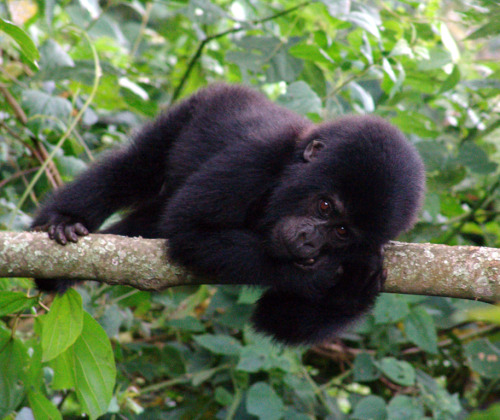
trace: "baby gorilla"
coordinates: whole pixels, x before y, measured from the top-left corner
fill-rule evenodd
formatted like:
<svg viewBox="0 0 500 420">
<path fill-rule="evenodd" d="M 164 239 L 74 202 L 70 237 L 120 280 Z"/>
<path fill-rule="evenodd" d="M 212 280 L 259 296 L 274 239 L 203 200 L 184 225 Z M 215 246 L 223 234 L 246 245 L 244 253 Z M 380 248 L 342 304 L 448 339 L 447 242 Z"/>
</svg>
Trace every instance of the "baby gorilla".
<svg viewBox="0 0 500 420">
<path fill-rule="evenodd" d="M 271 102 L 261 94 L 242 86 L 214 85 L 191 96 L 142 129 L 128 146 L 110 152 L 75 180 L 54 193 L 41 208 L 33 223 L 33 228 L 48 231 L 50 237 L 63 245 L 96 230 L 115 210 L 127 208 L 129 212 L 122 220 L 103 232 L 129 236 L 168 239 L 170 258 L 198 273 L 217 277 L 221 282 L 266 286 L 267 290 L 257 304 L 253 319 L 255 328 L 287 344 L 314 343 L 327 339 L 348 325 L 372 305 L 384 282 L 382 246 L 413 225 L 421 204 L 424 188 L 424 167 L 415 149 L 396 128 L 378 117 L 352 116 L 317 125 L 294 113 Z M 60 279 L 37 279 L 37 285 L 42 290 L 63 292 L 72 282 Z"/>
</svg>

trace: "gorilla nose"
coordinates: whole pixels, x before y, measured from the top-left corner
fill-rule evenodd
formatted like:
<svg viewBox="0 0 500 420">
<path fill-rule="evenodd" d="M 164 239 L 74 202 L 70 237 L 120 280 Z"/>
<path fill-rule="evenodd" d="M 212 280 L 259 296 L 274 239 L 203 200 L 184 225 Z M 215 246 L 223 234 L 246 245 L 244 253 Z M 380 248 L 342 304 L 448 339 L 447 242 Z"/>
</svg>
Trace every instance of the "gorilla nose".
<svg viewBox="0 0 500 420">
<path fill-rule="evenodd" d="M 295 253 L 297 257 L 306 259 L 307 258 L 311 258 L 317 256 L 322 246 L 322 242 L 319 234 L 313 229 L 309 228 L 299 231 L 295 244 Z"/>
</svg>

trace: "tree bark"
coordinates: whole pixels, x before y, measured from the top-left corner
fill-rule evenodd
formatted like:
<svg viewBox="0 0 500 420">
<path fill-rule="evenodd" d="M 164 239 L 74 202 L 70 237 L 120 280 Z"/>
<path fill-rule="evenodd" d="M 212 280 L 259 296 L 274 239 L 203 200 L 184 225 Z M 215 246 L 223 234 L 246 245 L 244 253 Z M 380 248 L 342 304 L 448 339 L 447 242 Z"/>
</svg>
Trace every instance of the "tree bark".
<svg viewBox="0 0 500 420">
<path fill-rule="evenodd" d="M 61 277 L 70 279 L 93 280 L 113 285 L 117 284 L 128 285 L 142 290 L 157 291 L 177 285 L 209 283 L 216 284 L 218 279 L 196 276 L 188 270 L 171 263 L 167 256 L 168 241 L 156 239 L 131 238 L 112 235 L 93 234 L 83 238 L 76 244 L 60 245 L 48 239 L 46 233 L 20 232 L 0 232 L 0 277 L 31 277 L 42 278 Z M 387 245 L 385 263 L 388 273 L 385 291 L 389 292 L 466 298 L 492 302 L 500 300 L 500 249 L 482 247 L 400 243 L 392 242 Z"/>
</svg>

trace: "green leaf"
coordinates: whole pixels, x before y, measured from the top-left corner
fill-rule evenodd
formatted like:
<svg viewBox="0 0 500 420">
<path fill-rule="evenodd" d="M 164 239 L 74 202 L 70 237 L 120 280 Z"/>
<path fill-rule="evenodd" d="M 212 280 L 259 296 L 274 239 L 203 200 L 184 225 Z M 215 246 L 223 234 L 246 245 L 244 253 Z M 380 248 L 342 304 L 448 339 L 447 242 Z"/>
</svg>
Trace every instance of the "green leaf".
<svg viewBox="0 0 500 420">
<path fill-rule="evenodd" d="M 386 376 L 391 380 L 396 383 L 405 386 L 410 386 L 414 385 L 415 381 L 415 371 L 411 364 L 407 362 L 403 361 L 399 361 L 392 357 L 388 357 L 383 359 L 378 363 L 379 367 L 384 374 Z"/>
<path fill-rule="evenodd" d="M 475 144 L 470 142 L 466 142 L 460 147 L 459 152 L 458 158 L 461 163 L 466 166 L 472 171 L 479 174 L 484 175 L 494 172 L 499 164 L 490 161 L 486 152 Z"/>
<path fill-rule="evenodd" d="M 407 338 L 422 349 L 429 353 L 436 354 L 438 350 L 437 345 L 437 338 L 436 327 L 433 319 L 422 307 L 415 307 L 404 321 L 405 331 Z"/>
<path fill-rule="evenodd" d="M 422 420 L 425 416 L 424 410 L 421 403 L 415 398 L 413 398 L 403 395 L 396 395 L 390 402 L 387 407 L 388 413 L 388 420 Z"/>
<path fill-rule="evenodd" d="M 23 55 L 28 61 L 32 66 L 36 67 L 36 62 L 39 58 L 39 53 L 37 47 L 25 31 L 20 28 L 12 23 L 6 20 L 0 18 L 0 30 L 6 33 L 13 38 L 20 47 Z"/>
<path fill-rule="evenodd" d="M 53 389 L 57 390 L 61 390 L 70 389 L 75 387 L 75 379 L 73 369 L 74 347 L 72 346 L 67 350 L 60 354 L 49 362 L 49 366 L 53 369 L 54 373 L 54 377 L 51 385 Z"/>
<path fill-rule="evenodd" d="M 63 295 L 57 295 L 54 300 L 50 312 L 43 318 L 42 339 L 41 341 L 43 354 L 42 360 L 45 362 L 53 359 L 63 352 L 76 341 L 82 330 L 83 322 L 83 312 L 81 296 L 74 289 L 70 289 Z"/>
<path fill-rule="evenodd" d="M 23 105 L 29 112 L 30 116 L 38 115 L 51 116 L 58 118 L 62 120 L 66 120 L 70 116 L 72 108 L 71 103 L 66 99 L 59 97 L 50 95 L 44 92 L 33 90 L 27 90 L 23 92 Z"/>
<path fill-rule="evenodd" d="M 362 12 L 354 11 L 346 15 L 343 19 L 344 19 L 356 25 L 375 36 L 376 38 L 380 39 L 380 33 L 378 29 L 377 23 L 372 15 L 368 14 L 368 12 Z"/>
<path fill-rule="evenodd" d="M 380 372 L 373 358 L 370 354 L 366 353 L 361 353 L 356 356 L 354 363 L 354 381 L 366 382 L 373 381 L 380 377 Z"/>
<path fill-rule="evenodd" d="M 170 375 L 176 376 L 180 375 L 186 372 L 185 360 L 181 352 L 178 348 L 173 345 L 167 344 L 162 350 L 162 359 L 165 367 Z"/>
<path fill-rule="evenodd" d="M 223 335 L 218 335 L 207 334 L 203 335 L 195 336 L 194 340 L 201 346 L 215 354 L 226 355 L 230 356 L 239 354 L 242 348 L 240 343 L 235 339 L 231 337 Z"/>
<path fill-rule="evenodd" d="M 418 387 L 420 388 L 422 396 L 421 399 L 423 402 L 432 412 L 434 419 L 456 419 L 458 414 L 462 411 L 462 408 L 458 396 L 458 394 L 450 395 L 447 390 L 434 379 L 420 370 L 416 375 Z"/>
<path fill-rule="evenodd" d="M 191 316 L 187 316 L 187 317 L 179 319 L 174 319 L 167 321 L 167 325 L 171 327 L 182 331 L 193 332 L 204 332 L 205 328 L 203 324 L 197 319 Z"/>
<path fill-rule="evenodd" d="M 106 413 L 113 394 L 116 376 L 116 370 L 112 347 L 108 337 L 102 327 L 86 312 L 83 313 L 83 328 L 80 335 L 74 344 L 73 349 L 73 372 L 77 398 L 85 411 L 91 419 L 95 419 L 101 415 Z"/>
<path fill-rule="evenodd" d="M 268 351 L 264 348 L 259 346 L 252 345 L 243 347 L 240 355 L 240 359 L 236 368 L 238 370 L 249 372 L 257 372 L 267 364 L 268 360 Z"/>
<path fill-rule="evenodd" d="M 351 418 L 355 419 L 366 420 L 383 420 L 387 419 L 387 413 L 385 401 L 380 397 L 371 395 L 364 398 L 357 404 L 351 417 Z"/>
<path fill-rule="evenodd" d="M 440 91 L 439 89 L 439 94 L 441 94 L 448 91 L 452 89 L 460 82 L 461 74 L 458 66 L 456 65 L 455 64 L 451 73 L 445 80 L 441 86 Z"/>
<path fill-rule="evenodd" d="M 25 383 L 22 382 L 25 375 L 24 369 L 28 359 L 27 350 L 24 345 L 20 340 L 12 338 L 9 332 L 0 328 L 0 418 L 3 418 L 16 409 L 23 399 L 25 394 Z"/>
<path fill-rule="evenodd" d="M 40 51 L 41 55 L 40 64 L 41 70 L 50 72 L 55 70 L 60 67 L 68 67 L 73 68 L 75 65 L 74 61 L 71 58 L 61 46 L 55 41 L 51 39 L 49 39 L 41 46 Z M 46 76 L 50 77 L 50 73 Z"/>
<path fill-rule="evenodd" d="M 236 303 L 239 304 L 243 304 L 250 305 L 256 303 L 261 296 L 263 292 L 261 288 L 253 286 L 245 286 L 247 285 L 243 286 L 239 294 L 238 299 Z"/>
<path fill-rule="evenodd" d="M 464 346 L 464 352 L 469 364 L 472 369 L 484 377 L 494 379 L 498 379 L 500 372 L 500 349 L 486 339 L 479 339 L 471 342 Z"/>
<path fill-rule="evenodd" d="M 28 393 L 28 399 L 31 409 L 36 420 L 62 420 L 62 416 L 58 409 L 53 405 L 51 401 L 47 399 L 44 395 L 39 392 L 33 391 Z"/>
<path fill-rule="evenodd" d="M 397 322 L 403 319 L 409 314 L 410 310 L 408 303 L 400 295 L 389 293 L 382 293 L 377 300 L 373 312 L 376 324 L 388 324 Z"/>
<path fill-rule="evenodd" d="M 220 386 L 215 389 L 214 400 L 223 406 L 228 406 L 232 403 L 233 399 L 233 395 L 223 387 L 221 386 Z"/>
<path fill-rule="evenodd" d="M 31 298 L 27 297 L 25 293 L 8 291 L 4 291 L 0 293 L 0 316 L 21 312 L 26 309 L 32 307 L 36 302 L 36 298 Z"/>
<path fill-rule="evenodd" d="M 276 102 L 280 105 L 284 106 L 298 113 L 305 115 L 309 113 L 320 113 L 321 109 L 321 100 L 305 81 L 299 81 L 293 83 L 288 86 L 286 94 L 280 96 Z"/>
<path fill-rule="evenodd" d="M 246 401 L 246 408 L 249 414 L 256 416 L 261 420 L 278 420 L 284 415 L 284 405 L 282 401 L 273 389 L 267 384 L 263 382 L 256 382 L 248 391 Z"/>
<path fill-rule="evenodd" d="M 316 45 L 306 44 L 297 44 L 289 49 L 289 53 L 295 57 L 323 64 L 330 65 L 334 63 L 334 61 L 324 50 L 320 48 Z"/>
</svg>

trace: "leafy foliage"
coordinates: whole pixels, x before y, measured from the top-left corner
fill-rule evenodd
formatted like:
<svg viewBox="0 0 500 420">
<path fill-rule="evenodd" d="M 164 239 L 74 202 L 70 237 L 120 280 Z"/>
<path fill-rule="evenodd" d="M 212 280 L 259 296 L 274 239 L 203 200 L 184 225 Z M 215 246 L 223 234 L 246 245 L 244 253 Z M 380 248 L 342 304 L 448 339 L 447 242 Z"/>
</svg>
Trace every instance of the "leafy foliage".
<svg viewBox="0 0 500 420">
<path fill-rule="evenodd" d="M 500 247 L 500 117 L 499 5 L 492 1 L 375 1 L 370 3 L 343 1 L 180 0 L 175 2 L 87 1 L 38 2 L 24 0 L 1 3 L 0 36 L 0 229 L 25 229 L 41 197 L 77 174 L 104 149 L 125 140 L 132 129 L 178 99 L 211 82 L 221 81 L 253 84 L 279 103 L 316 121 L 347 113 L 376 113 L 398 125 L 417 146 L 428 168 L 428 195 L 419 225 L 402 240 Z M 246 323 L 259 291 L 246 287 L 184 287 L 158 294 L 102 285 L 87 285 L 55 299 L 48 311 L 49 297 L 37 295 L 29 279 L 0 279 L 0 418 L 60 419 L 81 416 L 109 418 L 118 413 L 122 418 L 355 419 L 454 419 L 458 418 L 487 419 L 499 417 L 498 403 L 481 412 L 498 396 L 500 369 L 499 315 L 479 303 L 419 296 L 383 295 L 364 322 L 335 341 L 313 349 L 284 349 L 253 333 Z"/>
</svg>

